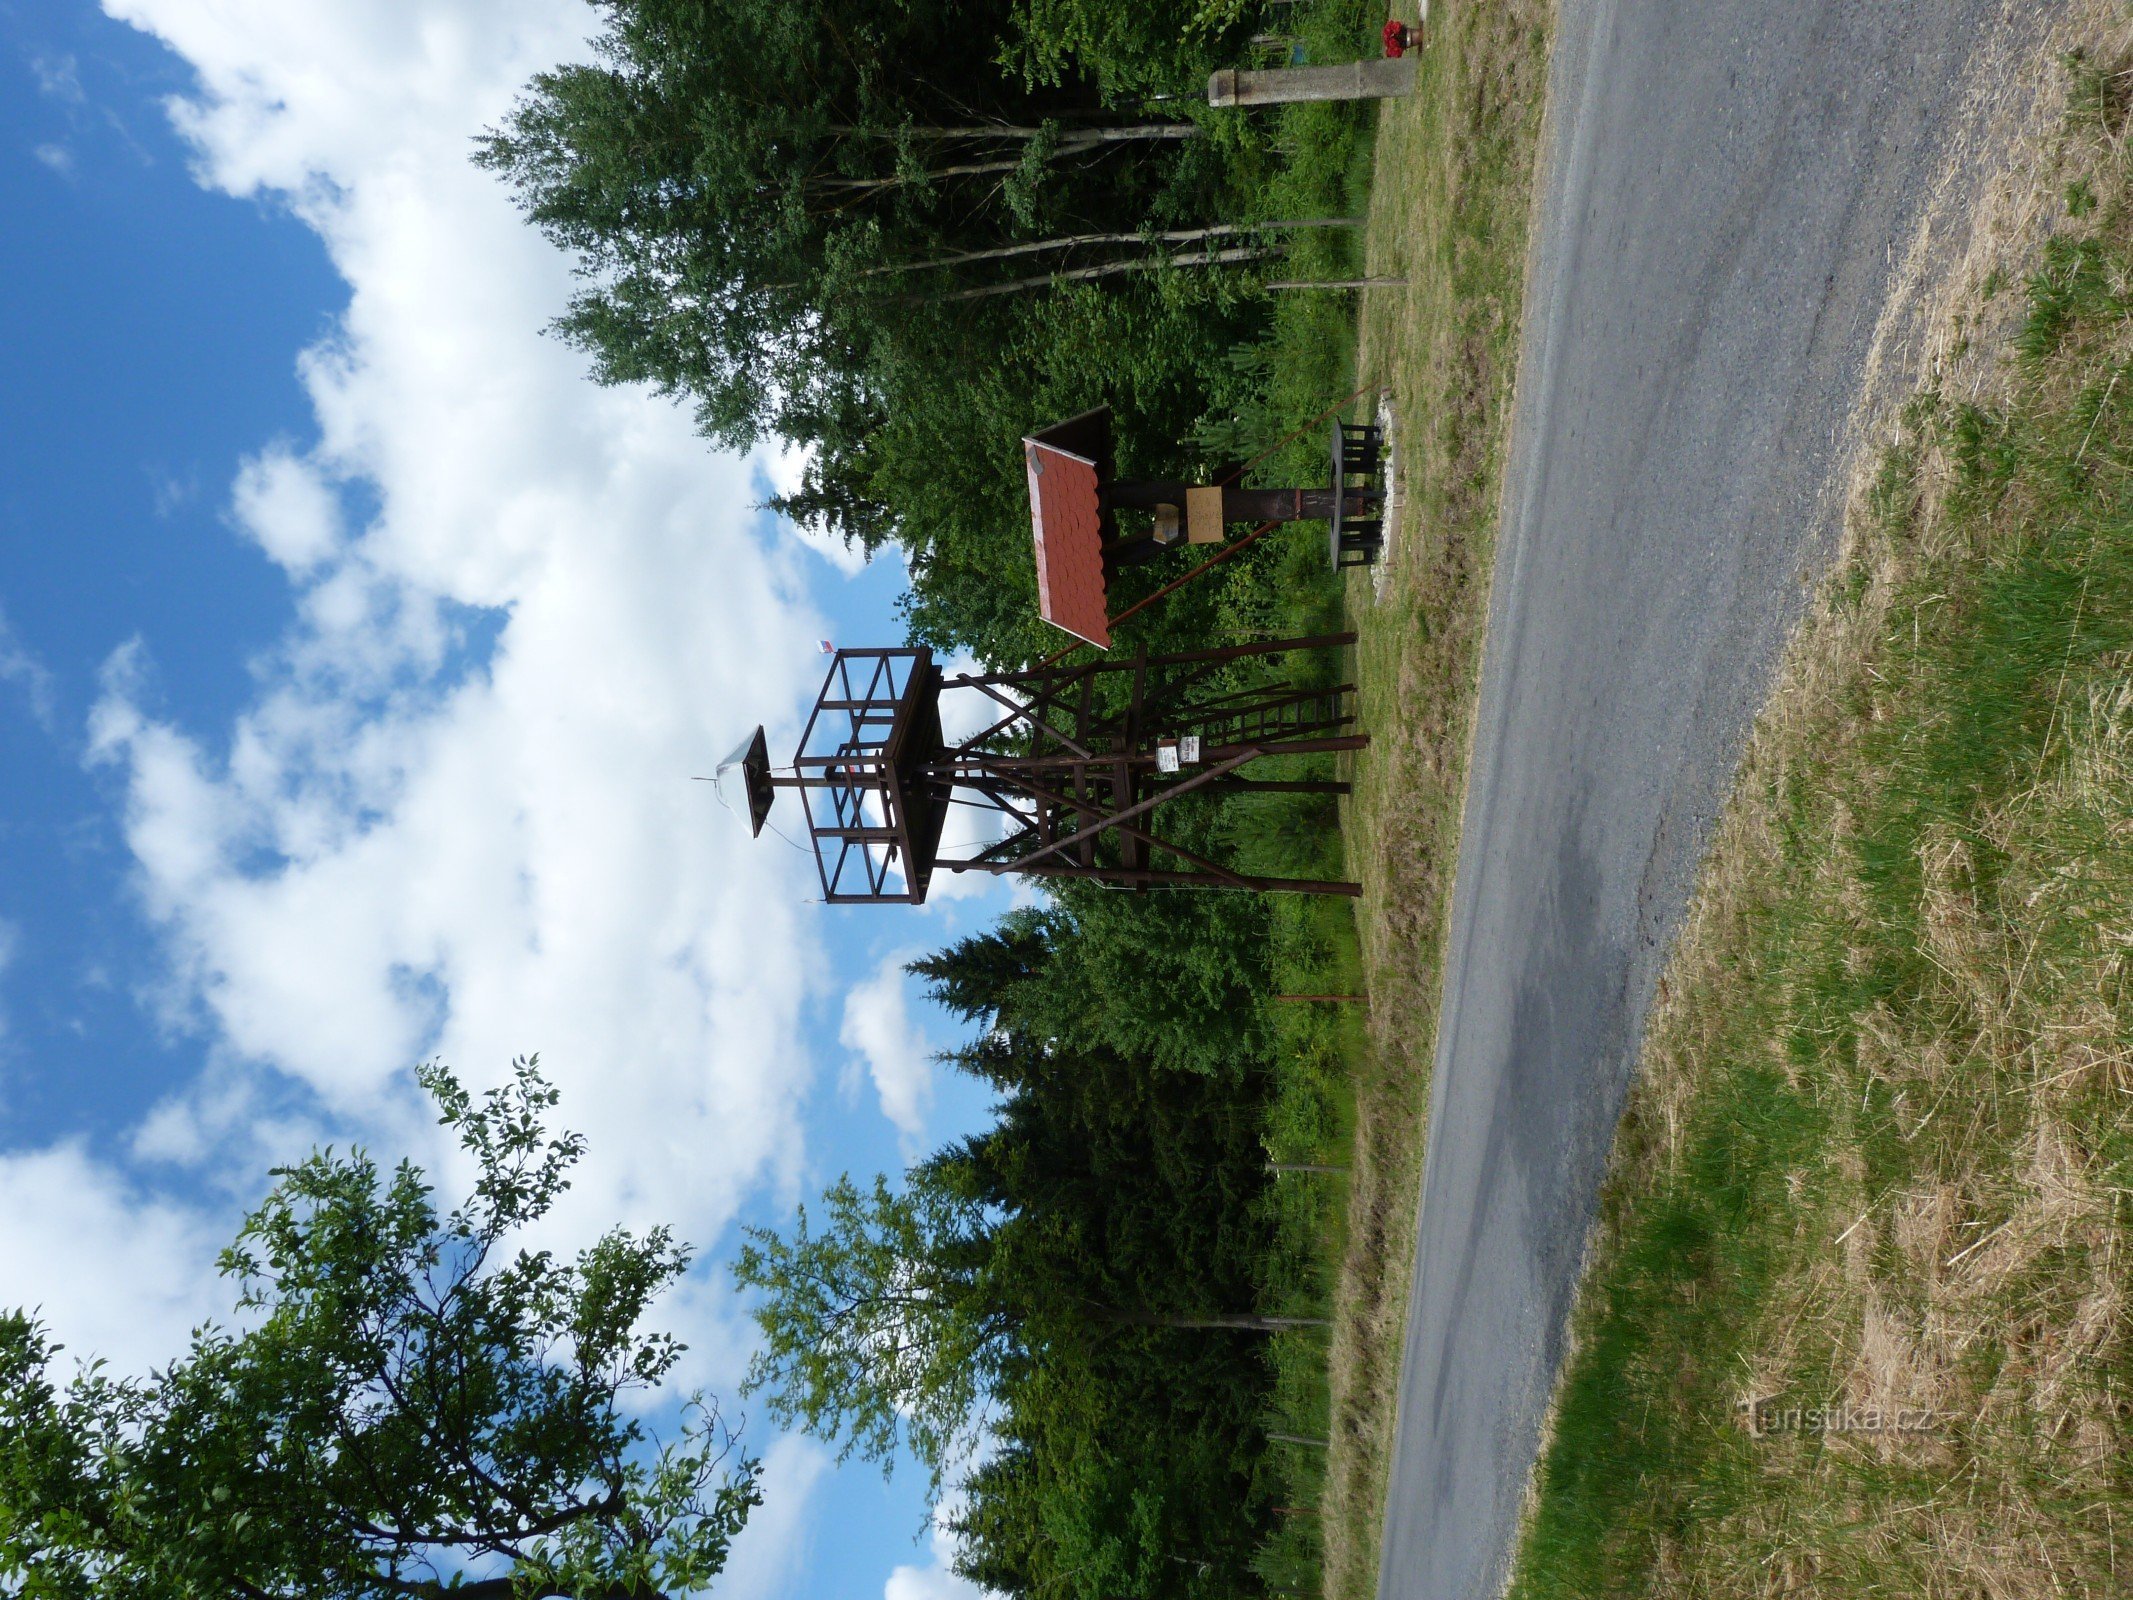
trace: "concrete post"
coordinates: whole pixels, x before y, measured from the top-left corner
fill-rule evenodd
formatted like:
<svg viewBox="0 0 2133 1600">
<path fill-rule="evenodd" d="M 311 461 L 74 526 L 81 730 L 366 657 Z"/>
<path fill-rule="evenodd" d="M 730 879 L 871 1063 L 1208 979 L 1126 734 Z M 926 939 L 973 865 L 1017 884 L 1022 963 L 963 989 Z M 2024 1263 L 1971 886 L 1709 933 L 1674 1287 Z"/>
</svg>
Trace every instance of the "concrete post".
<svg viewBox="0 0 2133 1600">
<path fill-rule="evenodd" d="M 1248 106 L 1300 101 L 1318 101 L 1400 97 L 1413 92 L 1418 57 L 1411 55 L 1405 57 L 1367 60 L 1332 65 L 1262 70 L 1225 70 L 1214 73 L 1209 80 L 1209 102 L 1213 107 Z"/>
</svg>

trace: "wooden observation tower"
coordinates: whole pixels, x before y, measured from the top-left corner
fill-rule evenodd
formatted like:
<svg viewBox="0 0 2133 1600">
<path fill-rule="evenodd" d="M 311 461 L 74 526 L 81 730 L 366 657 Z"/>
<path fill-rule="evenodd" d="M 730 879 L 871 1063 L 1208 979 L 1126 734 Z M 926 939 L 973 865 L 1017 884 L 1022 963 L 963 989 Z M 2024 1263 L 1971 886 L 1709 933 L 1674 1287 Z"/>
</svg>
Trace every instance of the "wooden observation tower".
<svg viewBox="0 0 2133 1600">
<path fill-rule="evenodd" d="M 1357 750 L 1369 741 L 1356 727 L 1353 684 L 1298 688 L 1281 671 L 1287 654 L 1353 643 L 1353 633 L 978 675 L 944 675 L 927 647 L 838 650 L 790 767 L 772 771 L 760 728 L 743 758 L 752 823 L 759 833 L 778 791 L 798 790 L 827 903 L 922 903 L 939 871 L 1082 879 L 1123 887 L 1212 887 L 1355 895 L 1353 882 L 1272 878 L 1235 871 L 1163 834 L 1164 810 L 1190 798 L 1253 792 L 1346 793 L 1345 782 L 1249 776 L 1260 759 Z M 982 711 L 953 723 L 979 730 L 952 740 L 944 734 L 943 695 L 961 696 Z"/>
<path fill-rule="evenodd" d="M 1026 670 L 945 676 L 927 647 L 838 650 L 790 766 L 772 769 L 763 728 L 728 763 L 742 766 L 752 827 L 759 835 L 780 790 L 799 791 L 825 900 L 830 904 L 923 903 L 938 871 L 1089 880 L 1123 888 L 1192 887 L 1357 895 L 1357 883 L 1250 875 L 1209 858 L 1163 830 L 1166 807 L 1251 792 L 1347 794 L 1346 782 L 1250 773 L 1255 761 L 1362 750 L 1351 683 L 1309 688 L 1285 676 L 1285 656 L 1354 643 L 1348 633 L 1064 665 L 1065 650 Z M 1112 570 L 1177 542 L 1217 543 L 1230 523 L 1325 519 L 1335 568 L 1373 561 L 1380 545 L 1382 437 L 1376 425 L 1333 424 L 1329 485 L 1272 489 L 1114 478 L 1109 410 L 1098 408 L 1025 439 L 1040 616 L 1086 643 L 1108 651 L 1111 641 L 1107 589 Z M 1118 511 L 1150 513 L 1153 530 L 1121 539 Z M 958 696 L 972 715 L 943 717 L 943 696 Z"/>
</svg>

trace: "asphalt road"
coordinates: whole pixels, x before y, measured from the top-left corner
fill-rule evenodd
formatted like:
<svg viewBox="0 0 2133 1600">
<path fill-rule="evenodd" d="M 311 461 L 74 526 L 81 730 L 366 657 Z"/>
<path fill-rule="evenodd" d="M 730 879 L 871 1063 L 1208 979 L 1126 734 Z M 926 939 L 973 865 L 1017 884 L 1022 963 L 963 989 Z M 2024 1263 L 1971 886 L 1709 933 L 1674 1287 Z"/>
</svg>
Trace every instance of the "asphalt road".
<svg viewBox="0 0 2133 1600">
<path fill-rule="evenodd" d="M 1596 1194 L 1656 979 L 1742 743 L 1808 579 L 1833 547 L 1839 443 L 1858 400 L 1874 325 L 1944 149 L 1977 41 L 1997 23 L 2024 36 L 2047 10 L 1983 0 L 1564 0 L 1552 70 L 1550 120 L 1472 773 L 1454 903 L 1380 1588 L 1387 1600 L 1485 1600 L 1501 1591 Z"/>
</svg>

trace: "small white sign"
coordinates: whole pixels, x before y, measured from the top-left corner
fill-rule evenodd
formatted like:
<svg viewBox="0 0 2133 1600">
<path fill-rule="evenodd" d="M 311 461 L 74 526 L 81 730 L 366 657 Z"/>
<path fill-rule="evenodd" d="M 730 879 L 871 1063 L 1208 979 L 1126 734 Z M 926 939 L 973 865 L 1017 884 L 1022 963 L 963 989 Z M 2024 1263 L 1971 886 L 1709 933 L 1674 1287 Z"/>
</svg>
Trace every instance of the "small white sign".
<svg viewBox="0 0 2133 1600">
<path fill-rule="evenodd" d="M 1188 765 L 1197 765 L 1201 760 L 1201 735 L 1182 735 L 1178 741 L 1178 757 L 1181 763 Z"/>
<path fill-rule="evenodd" d="M 1177 773 L 1180 769 L 1180 752 L 1176 742 L 1165 740 L 1159 742 L 1156 748 L 1156 764 L 1158 773 Z"/>
</svg>

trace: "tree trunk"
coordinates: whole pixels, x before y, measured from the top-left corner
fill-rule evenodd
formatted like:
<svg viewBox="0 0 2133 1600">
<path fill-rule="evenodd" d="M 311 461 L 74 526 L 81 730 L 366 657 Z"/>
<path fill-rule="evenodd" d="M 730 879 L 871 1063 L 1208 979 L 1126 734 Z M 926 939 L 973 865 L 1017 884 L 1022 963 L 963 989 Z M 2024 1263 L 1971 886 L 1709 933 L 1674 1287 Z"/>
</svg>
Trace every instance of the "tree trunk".
<svg viewBox="0 0 2133 1600">
<path fill-rule="evenodd" d="M 1347 1166 L 1337 1165 L 1291 1164 L 1269 1162 L 1268 1171 L 1275 1174 L 1290 1173 L 1313 1174 L 1344 1174 L 1350 1170 Z"/>
<path fill-rule="evenodd" d="M 1330 1319 L 1249 1313 L 1182 1316 L 1143 1312 L 1113 1312 L 1113 1319 L 1130 1325 L 1205 1330 L 1229 1330 L 1272 1333 L 1295 1329 L 1332 1327 Z"/>
<path fill-rule="evenodd" d="M 893 129 L 863 129 L 846 125 L 833 126 L 830 131 L 841 136 L 889 140 L 903 138 L 942 140 L 997 138 L 1033 139 L 1043 131 L 1041 127 L 1009 124 L 952 126 L 909 126 Z M 1061 133 L 1061 148 L 1084 147 L 1092 144 L 1152 139 L 1181 139 L 1199 137 L 1203 131 L 1198 124 L 1188 121 L 1136 124 L 1073 129 Z"/>
<path fill-rule="evenodd" d="M 1124 130 L 1104 128 L 1076 130 L 1063 134 L 1051 153 L 1055 156 L 1081 152 L 1129 139 L 1186 137 L 1199 132 L 1196 124 L 1147 124 Z M 861 191 L 896 187 L 910 181 L 898 174 L 882 178 L 825 177 L 806 180 L 809 186 L 820 189 Z M 1022 156 L 1013 158 L 961 164 L 926 170 L 924 179 L 1015 171 L 1024 163 Z M 1189 135 L 1160 131 L 1178 127 L 1190 129 Z"/>
<path fill-rule="evenodd" d="M 1213 225 L 1201 228 L 1166 230 L 1147 234 L 1132 232 L 1090 233 L 972 251 L 920 262 L 867 268 L 862 275 L 871 276 L 901 271 L 922 271 L 1091 245 L 1130 244 L 1147 242 L 1188 243 L 1214 238 L 1270 231 L 1328 227 L 1361 227 L 1368 219 L 1337 217 L 1331 218 L 1268 221 L 1259 223 Z"/>
<path fill-rule="evenodd" d="M 1325 1439 L 1288 1433 L 1270 1432 L 1266 1436 L 1270 1442 L 1294 1444 L 1324 1449 L 1330 1448 L 1329 1441 Z"/>
<path fill-rule="evenodd" d="M 1375 276 L 1362 278 L 1330 280 L 1284 280 L 1270 281 L 1264 286 L 1270 290 L 1355 289 L 1377 287 L 1404 287 L 1408 280 L 1403 276 Z"/>
<path fill-rule="evenodd" d="M 806 184 L 819 189 L 850 190 L 868 190 L 892 188 L 903 185 L 907 180 L 898 174 L 883 178 L 855 178 L 833 177 L 808 179 Z M 969 163 L 928 170 L 923 175 L 928 178 L 1015 171 L 1023 164 L 1019 158 L 983 162 Z"/>
<path fill-rule="evenodd" d="M 1087 280 L 1166 265 L 1177 267 L 1228 264 L 1262 258 L 1271 252 L 1263 248 L 1232 248 L 1196 256 L 1189 254 L 1166 258 L 1158 257 L 1106 263 L 1094 266 L 1070 269 L 1042 276 L 1008 281 L 931 297 L 933 303 L 959 302 L 1050 286 L 1059 282 Z"/>
</svg>

